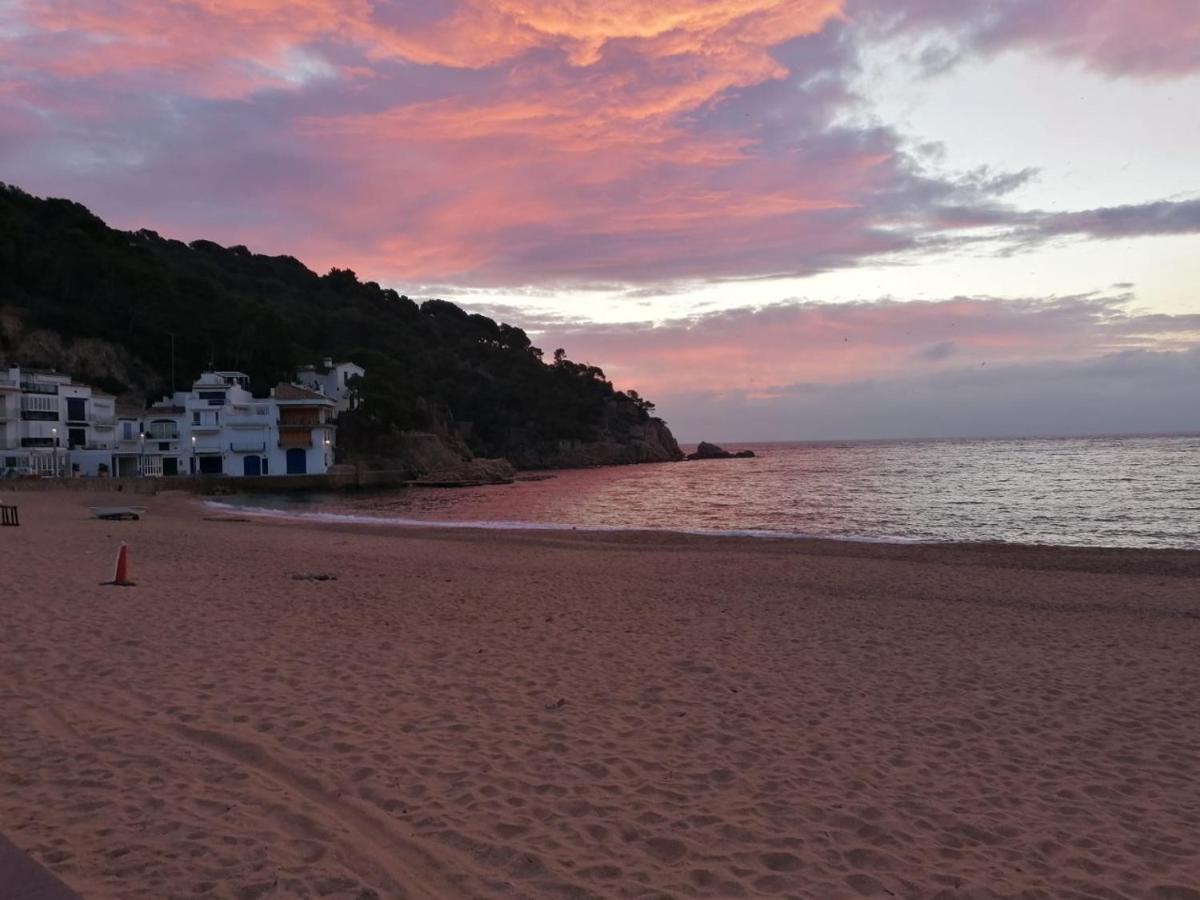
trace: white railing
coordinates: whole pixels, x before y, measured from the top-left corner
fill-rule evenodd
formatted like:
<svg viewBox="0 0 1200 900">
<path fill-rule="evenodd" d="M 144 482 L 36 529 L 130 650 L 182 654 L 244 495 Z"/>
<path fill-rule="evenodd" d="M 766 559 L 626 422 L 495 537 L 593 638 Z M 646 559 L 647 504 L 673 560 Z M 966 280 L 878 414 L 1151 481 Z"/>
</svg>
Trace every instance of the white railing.
<svg viewBox="0 0 1200 900">
<path fill-rule="evenodd" d="M 45 477 L 53 477 L 56 473 L 60 465 L 56 455 L 50 454 L 31 454 L 30 461 L 35 474 Z"/>
</svg>

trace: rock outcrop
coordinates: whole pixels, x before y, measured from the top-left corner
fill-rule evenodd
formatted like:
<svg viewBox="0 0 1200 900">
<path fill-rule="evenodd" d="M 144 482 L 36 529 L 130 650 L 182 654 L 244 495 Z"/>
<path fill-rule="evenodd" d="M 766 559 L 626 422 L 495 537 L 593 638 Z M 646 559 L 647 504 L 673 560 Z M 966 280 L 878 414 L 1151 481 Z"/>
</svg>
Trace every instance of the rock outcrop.
<svg viewBox="0 0 1200 900">
<path fill-rule="evenodd" d="M 510 484 L 515 480 L 516 472 L 507 459 L 493 459 L 475 458 L 460 463 L 455 466 L 426 473 L 411 481 L 410 484 L 443 487 L 463 487 L 487 484 Z"/>
<path fill-rule="evenodd" d="M 620 434 L 612 431 L 596 441 L 563 440 L 552 444 L 516 441 L 507 451 L 506 455 L 518 469 L 583 468 L 601 466 L 680 461 L 684 458 L 684 454 L 664 421 L 658 418 L 652 417 L 645 421 L 628 426 Z"/>
<path fill-rule="evenodd" d="M 370 451 L 351 454 L 347 461 L 374 470 L 402 472 L 406 479 L 415 479 L 434 472 L 445 472 L 455 470 L 474 459 L 472 452 L 463 442 L 447 434 L 427 432 L 403 432 L 375 439 L 371 442 Z"/>
<path fill-rule="evenodd" d="M 755 453 L 750 450 L 744 450 L 733 452 L 727 451 L 715 444 L 703 441 L 699 443 L 696 451 L 686 456 L 686 460 L 699 460 L 745 458 L 755 458 Z"/>
</svg>

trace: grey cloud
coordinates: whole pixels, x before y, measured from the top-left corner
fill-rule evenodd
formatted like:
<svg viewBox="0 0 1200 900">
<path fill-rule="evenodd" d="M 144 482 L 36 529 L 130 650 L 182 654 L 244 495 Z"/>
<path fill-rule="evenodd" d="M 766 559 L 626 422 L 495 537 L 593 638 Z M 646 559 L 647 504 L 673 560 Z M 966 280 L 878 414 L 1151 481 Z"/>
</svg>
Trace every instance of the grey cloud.
<svg viewBox="0 0 1200 900">
<path fill-rule="evenodd" d="M 1041 435 L 1156 433 L 1200 433 L 1200 348 L 1177 352 L 1129 351 L 1080 362 L 1046 362 L 1016 366 L 969 367 L 917 377 L 827 385 L 796 385 L 767 396 L 738 393 L 681 394 L 654 397 L 681 440 L 792 440 L 969 437 L 1008 437 Z"/>
<path fill-rule="evenodd" d="M 1095 238 L 1108 239 L 1140 236 L 1200 233 L 1200 198 L 1180 201 L 1165 200 L 1141 204 L 1126 205 L 1073 212 L 1040 215 L 1034 227 L 1035 233 L 1045 236 L 1064 234 L 1080 234 Z"/>
<path fill-rule="evenodd" d="M 951 357 L 957 352 L 958 348 L 954 341 L 943 341 L 924 348 L 917 353 L 916 357 L 921 360 L 931 362 L 941 362 Z"/>
</svg>

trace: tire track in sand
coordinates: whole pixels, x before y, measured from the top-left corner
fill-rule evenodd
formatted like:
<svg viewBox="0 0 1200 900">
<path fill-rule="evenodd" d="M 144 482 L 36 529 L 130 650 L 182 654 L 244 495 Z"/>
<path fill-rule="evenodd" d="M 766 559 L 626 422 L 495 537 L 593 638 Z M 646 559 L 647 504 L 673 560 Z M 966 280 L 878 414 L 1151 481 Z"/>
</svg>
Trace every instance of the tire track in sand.
<svg viewBox="0 0 1200 900">
<path fill-rule="evenodd" d="M 301 798 L 316 806 L 328 826 L 332 841 L 343 861 L 365 883 L 373 885 L 385 896 L 438 899 L 457 896 L 468 897 L 474 894 L 466 884 L 470 866 L 461 866 L 457 877 L 447 873 L 445 864 L 415 840 L 397 833 L 392 823 L 325 789 L 318 780 L 291 767 L 259 744 L 215 730 L 180 724 L 163 725 L 136 719 L 86 701 L 66 699 L 26 685 L 25 689 L 40 696 L 60 738 L 64 729 L 69 729 L 77 740 L 88 741 L 61 713 L 64 709 L 80 719 L 124 726 L 141 733 L 149 731 L 166 740 L 185 743 L 244 769 L 277 790 L 254 797 L 269 815 L 292 820 L 307 816 L 292 802 L 280 807 L 278 792 Z M 439 856 L 453 852 L 439 847 Z M 347 832 L 353 840 L 338 836 Z"/>
</svg>

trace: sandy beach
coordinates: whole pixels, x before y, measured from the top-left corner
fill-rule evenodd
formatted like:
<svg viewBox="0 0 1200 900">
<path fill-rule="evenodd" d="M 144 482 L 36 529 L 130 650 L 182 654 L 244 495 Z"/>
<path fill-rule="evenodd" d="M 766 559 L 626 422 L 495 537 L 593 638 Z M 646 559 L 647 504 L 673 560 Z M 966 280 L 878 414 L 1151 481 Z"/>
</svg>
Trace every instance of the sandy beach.
<svg viewBox="0 0 1200 900">
<path fill-rule="evenodd" d="M 179 495 L 137 499 L 150 510 L 138 523 L 89 521 L 85 505 L 127 501 L 95 494 L 3 493 L 21 506 L 22 527 L 0 529 L 0 832 L 87 898 L 494 897 L 905 897 L 1200 898 L 1200 553 L 967 546 L 907 546 L 642 534 L 518 533 L 239 521 Z M 134 588 L 104 587 L 119 541 L 129 541 Z"/>
</svg>

